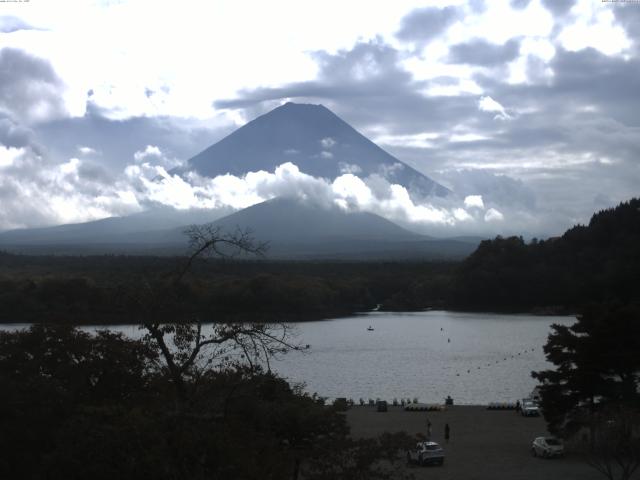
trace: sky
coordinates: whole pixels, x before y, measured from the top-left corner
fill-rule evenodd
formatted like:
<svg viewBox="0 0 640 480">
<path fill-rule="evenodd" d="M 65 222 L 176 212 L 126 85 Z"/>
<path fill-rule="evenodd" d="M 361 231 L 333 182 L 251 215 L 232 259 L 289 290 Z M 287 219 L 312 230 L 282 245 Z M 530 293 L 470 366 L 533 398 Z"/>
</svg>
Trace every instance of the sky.
<svg viewBox="0 0 640 480">
<path fill-rule="evenodd" d="M 181 209 L 229 205 L 240 208 L 278 195 L 278 187 L 256 190 L 255 179 L 278 186 L 290 181 L 313 186 L 319 182 L 339 206 L 354 189 L 368 200 L 354 204 L 427 233 L 558 235 L 573 224 L 588 222 L 592 213 L 638 195 L 640 180 L 640 3 L 591 0 L 396 1 L 392 2 L 271 0 L 167 1 L 33 1 L 0 3 L 0 230 L 78 222 L 133 213 L 161 204 Z M 394 156 L 456 192 L 448 202 L 413 203 L 399 187 L 390 198 L 372 197 L 367 184 L 347 175 L 337 179 L 313 179 L 283 158 L 281 169 L 232 179 L 178 178 L 169 171 L 259 115 L 288 101 L 323 104 Z"/>
</svg>

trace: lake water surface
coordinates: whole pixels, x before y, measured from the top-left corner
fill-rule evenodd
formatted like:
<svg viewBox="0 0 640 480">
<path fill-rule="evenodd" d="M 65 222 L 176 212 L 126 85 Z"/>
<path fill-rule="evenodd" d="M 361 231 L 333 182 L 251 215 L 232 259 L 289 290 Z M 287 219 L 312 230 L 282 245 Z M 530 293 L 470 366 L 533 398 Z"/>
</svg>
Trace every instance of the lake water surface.
<svg viewBox="0 0 640 480">
<path fill-rule="evenodd" d="M 514 401 L 528 395 L 536 384 L 529 372 L 549 367 L 542 350 L 553 323 L 569 325 L 575 322 L 574 317 L 464 313 L 445 311 L 410 313 L 374 312 L 343 318 L 295 324 L 298 343 L 311 345 L 309 351 L 288 353 L 272 363 L 272 369 L 293 382 L 305 382 L 307 391 L 331 398 L 339 397 L 372 399 L 417 398 L 422 402 L 441 402 L 449 394 L 457 404 L 484 404 L 494 401 Z M 108 326 L 135 338 L 141 335 L 138 326 Z M 1 329 L 12 329 L 18 327 L 5 325 Z"/>
<path fill-rule="evenodd" d="M 493 401 L 514 401 L 528 395 L 536 384 L 529 372 L 549 367 L 542 350 L 553 323 L 569 325 L 576 321 L 573 317 L 544 317 L 528 315 L 516 315 L 465 313 L 442 311 L 412 313 L 374 312 L 362 315 L 325 321 L 298 324 L 299 342 L 312 345 L 309 354 L 289 354 L 273 365 L 274 370 L 294 382 L 305 382 L 309 391 L 325 396 L 370 399 L 417 398 L 423 402 L 441 402 L 450 394 L 458 404 L 483 404 Z M 368 326 L 372 326 L 375 330 L 367 331 Z"/>
</svg>

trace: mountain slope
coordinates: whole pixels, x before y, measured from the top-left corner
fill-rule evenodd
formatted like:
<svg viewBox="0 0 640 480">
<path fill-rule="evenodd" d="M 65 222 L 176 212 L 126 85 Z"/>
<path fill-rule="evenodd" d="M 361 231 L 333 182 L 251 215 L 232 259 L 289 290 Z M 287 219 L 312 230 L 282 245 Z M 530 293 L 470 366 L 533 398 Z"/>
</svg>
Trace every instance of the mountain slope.
<svg viewBox="0 0 640 480">
<path fill-rule="evenodd" d="M 362 178 L 377 173 L 392 183 L 397 183 L 406 187 L 415 199 L 432 195 L 447 196 L 450 191 L 394 157 L 376 145 L 325 107 L 321 105 L 287 103 L 253 120 L 189 160 L 187 167 L 180 171 L 193 170 L 202 175 L 212 177 L 228 173 L 239 176 L 251 171 L 265 170 L 272 171 L 279 165 L 286 162 L 293 162 L 305 173 L 318 177 L 333 179 L 344 173 L 352 173 Z"/>
<path fill-rule="evenodd" d="M 273 200 L 261 203 L 239 211 L 216 221 L 213 223 L 228 231 L 237 228 L 250 228 L 256 238 L 264 241 L 294 243 L 331 239 L 359 239 L 363 241 L 398 240 L 406 241 L 427 238 L 406 230 L 387 220 L 372 213 L 362 212 L 347 213 L 335 206 L 325 208 L 314 204 L 287 198 L 278 198 Z"/>
<path fill-rule="evenodd" d="M 13 230 L 0 233 L 0 246 L 5 245 L 33 246 L 40 245 L 74 245 L 139 244 L 157 244 L 174 243 L 180 238 L 170 233 L 177 229 L 189 224 L 210 222 L 228 213 L 230 210 L 200 210 L 180 211 L 170 208 L 160 208 L 124 217 L 112 217 L 84 223 L 70 224 L 49 227 Z"/>
<path fill-rule="evenodd" d="M 257 242 L 269 242 L 267 258 L 351 259 L 463 258 L 474 250 L 477 244 L 445 239 L 434 239 L 411 232 L 377 215 L 365 212 L 346 212 L 334 206 L 324 207 L 291 199 L 279 198 L 250 207 L 213 222 L 225 231 L 249 229 Z"/>
</svg>

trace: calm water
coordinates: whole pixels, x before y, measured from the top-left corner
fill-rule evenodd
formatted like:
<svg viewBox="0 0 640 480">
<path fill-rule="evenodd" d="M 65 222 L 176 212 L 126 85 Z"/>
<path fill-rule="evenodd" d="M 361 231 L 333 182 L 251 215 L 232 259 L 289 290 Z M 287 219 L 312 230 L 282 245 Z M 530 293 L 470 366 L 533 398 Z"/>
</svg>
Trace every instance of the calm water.
<svg viewBox="0 0 640 480">
<path fill-rule="evenodd" d="M 296 324 L 297 341 L 302 344 L 310 344 L 311 349 L 306 353 L 293 352 L 272 363 L 272 369 L 293 382 L 305 382 L 308 391 L 332 398 L 339 397 L 373 399 L 417 398 L 422 402 L 440 402 L 450 394 L 458 404 L 482 404 L 494 401 L 513 401 L 528 395 L 535 384 L 529 372 L 548 367 L 542 350 L 552 323 L 571 324 L 576 320 L 572 317 L 548 317 L 431 311 L 415 313 L 399 313 L 377 312 L 337 319 Z M 141 335 L 136 326 L 108 327 L 135 337 Z M 370 325 L 375 330 L 366 331 Z"/>
<path fill-rule="evenodd" d="M 308 391 L 331 397 L 372 398 L 392 399 L 417 397 L 424 402 L 440 402 L 450 394 L 456 403 L 475 404 L 496 401 L 513 401 L 529 394 L 536 384 L 529 372 L 548 367 L 542 350 L 552 323 L 571 324 L 576 320 L 572 317 L 542 317 L 526 315 L 505 315 L 433 311 L 414 313 L 375 313 L 327 321 L 298 324 L 299 341 L 311 344 L 311 353 L 289 355 L 274 365 L 274 369 L 292 381 L 306 381 Z M 366 331 L 370 324 L 375 331 Z"/>
</svg>

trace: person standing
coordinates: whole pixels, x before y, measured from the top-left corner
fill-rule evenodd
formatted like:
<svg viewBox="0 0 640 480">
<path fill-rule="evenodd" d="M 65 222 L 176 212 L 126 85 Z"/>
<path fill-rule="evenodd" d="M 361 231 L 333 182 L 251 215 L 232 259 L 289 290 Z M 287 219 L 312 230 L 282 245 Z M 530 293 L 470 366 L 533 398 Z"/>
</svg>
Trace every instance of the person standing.
<svg viewBox="0 0 640 480">
<path fill-rule="evenodd" d="M 450 428 L 448 423 L 446 423 L 444 429 L 444 435 L 446 443 L 449 443 L 450 433 Z"/>
<path fill-rule="evenodd" d="M 432 427 L 432 425 L 429 419 L 427 417 L 427 431 L 426 438 L 427 436 L 427 441 L 431 441 Z"/>
</svg>

